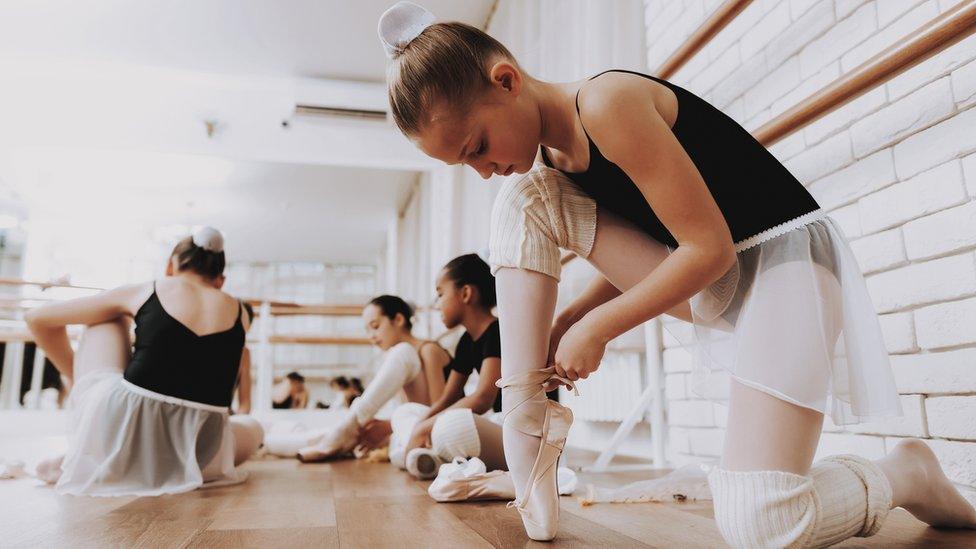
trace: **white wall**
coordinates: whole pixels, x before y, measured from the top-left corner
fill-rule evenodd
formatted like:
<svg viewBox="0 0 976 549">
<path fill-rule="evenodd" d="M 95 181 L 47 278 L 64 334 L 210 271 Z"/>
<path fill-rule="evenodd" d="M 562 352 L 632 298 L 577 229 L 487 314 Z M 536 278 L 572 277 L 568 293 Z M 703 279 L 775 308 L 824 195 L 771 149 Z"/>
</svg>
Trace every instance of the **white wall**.
<svg viewBox="0 0 976 549">
<path fill-rule="evenodd" d="M 976 132 L 976 61 L 976 36 L 971 36 L 779 142 L 771 149 L 842 226 L 863 270 L 881 322 L 906 415 L 901 420 L 846 429 L 827 424 L 819 453 L 855 452 L 873 459 L 881 456 L 903 437 L 924 437 L 939 456 L 951 480 L 969 488 L 967 496 L 976 498 L 976 371 Z M 959 2 L 955 1 L 756 0 L 671 80 L 699 95 L 752 130 Z M 719 455 L 725 423 L 725 409 L 694 397 L 685 387 L 691 359 L 670 340 L 665 355 L 671 457 L 678 463 Z M 648 66 L 654 69 L 721 4 L 718 0 L 646 0 Z"/>
</svg>

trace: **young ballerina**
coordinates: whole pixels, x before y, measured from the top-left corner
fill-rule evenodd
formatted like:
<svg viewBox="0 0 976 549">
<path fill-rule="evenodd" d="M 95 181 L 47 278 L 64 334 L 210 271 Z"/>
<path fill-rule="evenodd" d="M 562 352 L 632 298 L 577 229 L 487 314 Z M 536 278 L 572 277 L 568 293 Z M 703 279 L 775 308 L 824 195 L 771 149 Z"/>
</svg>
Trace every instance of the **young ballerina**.
<svg viewBox="0 0 976 549">
<path fill-rule="evenodd" d="M 319 461 L 351 452 L 359 443 L 363 428 L 372 421 L 376 413 L 402 389 L 409 401 L 427 404 L 440 396 L 444 386 L 443 372 L 451 357 L 435 342 L 421 340 L 411 334 L 413 309 L 400 297 L 384 295 L 373 299 L 364 309 L 363 316 L 367 332 L 374 345 L 386 352 L 380 369 L 361 395 L 353 401 L 336 428 L 297 434 L 300 439 L 305 439 L 305 446 L 297 449 L 297 457 L 304 462 Z M 280 453 L 294 443 L 296 434 L 274 436 L 268 443 L 270 452 Z"/>
<path fill-rule="evenodd" d="M 525 174 L 506 181 L 496 199 L 491 216 L 490 259 L 497 278 L 503 349 L 504 446 L 516 488 L 516 504 L 530 538 L 553 539 L 558 518 L 554 468 L 573 417 L 569 410 L 542 397 L 542 385 L 585 378 L 598 368 L 607 341 L 665 312 L 694 324 L 696 366 L 706 395 L 728 399 L 728 425 L 721 464 L 708 473 L 718 528 L 729 544 L 742 547 L 823 546 L 878 532 L 890 507 L 901 506 L 932 526 L 976 527 L 976 512 L 945 477 L 933 453 L 921 441 L 903 441 L 884 458 L 873 462 L 850 454 L 813 462 L 825 413 L 841 425 L 899 415 L 900 407 L 878 323 L 859 268 L 836 223 L 824 213 L 798 180 L 740 125 L 694 94 L 663 79 L 613 70 L 584 81 L 549 84 L 526 75 L 506 48 L 482 31 L 460 23 L 437 23 L 423 7 L 401 2 L 384 14 L 379 23 L 380 38 L 392 61 L 387 78 L 394 122 L 427 154 L 451 164 L 467 163 L 483 176 Z M 559 248 L 566 248 L 592 263 L 601 275 L 553 321 L 560 265 Z M 548 167 L 533 167 L 537 155 Z"/>
<path fill-rule="evenodd" d="M 210 483 L 235 483 L 247 477 L 235 469 L 259 447 L 263 434 L 260 424 L 248 416 L 228 416 L 249 323 L 238 300 L 221 291 L 225 261 L 222 234 L 206 226 L 178 243 L 167 264 L 165 279 L 124 286 L 92 296 L 44 306 L 27 312 L 26 321 L 38 344 L 72 385 L 69 402 L 74 411 L 74 425 L 67 455 L 40 464 L 37 473 L 64 494 L 100 496 L 150 496 L 188 491 Z M 70 324 L 88 325 L 75 352 L 72 348 L 65 329 Z M 129 316 L 135 321 L 134 351 L 129 335 Z"/>
<path fill-rule="evenodd" d="M 309 394 L 305 382 L 305 378 L 297 372 L 290 372 L 284 379 L 273 387 L 272 394 L 272 408 L 277 409 L 303 409 L 307 407 Z"/>
<path fill-rule="evenodd" d="M 406 432 L 408 440 L 403 455 L 391 450 L 391 462 L 407 470 L 417 478 L 431 478 L 436 475 L 439 465 L 456 457 L 479 457 L 492 469 L 506 469 L 499 426 L 481 415 L 487 412 L 501 412 L 501 396 L 496 384 L 501 375 L 501 355 L 498 319 L 491 313 L 496 301 L 494 278 L 487 263 L 475 254 L 466 254 L 453 259 L 443 267 L 436 281 L 437 304 L 444 324 L 449 330 L 462 325 L 466 331 L 458 342 L 443 395 L 429 407 L 414 405 L 402 405 L 393 416 L 394 438 L 399 440 Z M 478 371 L 478 385 L 471 394 L 465 396 L 464 387 L 473 371 Z"/>
</svg>

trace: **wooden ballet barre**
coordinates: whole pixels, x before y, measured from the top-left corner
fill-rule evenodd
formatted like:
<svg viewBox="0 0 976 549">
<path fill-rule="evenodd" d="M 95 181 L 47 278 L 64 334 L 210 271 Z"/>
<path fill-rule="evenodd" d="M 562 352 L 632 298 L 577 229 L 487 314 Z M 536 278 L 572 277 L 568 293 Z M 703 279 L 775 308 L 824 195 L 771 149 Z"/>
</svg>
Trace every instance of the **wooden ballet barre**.
<svg viewBox="0 0 976 549">
<path fill-rule="evenodd" d="M 660 78 L 666 79 L 672 76 L 734 19 L 740 13 L 750 4 L 753 0 L 728 0 L 723 4 L 704 22 L 695 31 L 654 73 Z"/>
<path fill-rule="evenodd" d="M 75 285 L 55 282 L 50 282 L 30 281 L 14 278 L 0 277 L 0 285 L 37 286 L 43 289 L 54 287 L 102 291 L 104 288 Z"/>
<path fill-rule="evenodd" d="M 0 342 L 7 343 L 11 343 L 15 342 L 26 343 L 34 341 L 34 336 L 28 331 L 6 330 L 0 330 Z"/>
<path fill-rule="evenodd" d="M 13 296 L 9 297 L 0 297 L 0 307 L 9 308 L 19 308 L 26 309 L 52 302 L 58 300 L 46 297 L 20 297 Z M 36 305 L 29 306 L 24 303 L 27 302 L 36 302 Z"/>
<path fill-rule="evenodd" d="M 277 302 L 271 301 L 270 306 L 270 316 L 296 316 L 300 315 L 321 316 L 360 316 L 365 305 L 353 304 L 304 304 Z M 244 302 L 254 305 L 262 305 L 264 301 L 252 299 L 248 299 Z M 417 307 L 414 312 L 419 313 L 431 311 L 432 307 Z M 260 316 L 260 309 L 255 307 L 255 315 Z"/>
<path fill-rule="evenodd" d="M 12 330 L 0 329 L 0 343 L 32 343 L 36 340 L 34 336 L 30 331 L 24 330 Z M 80 334 L 71 330 L 68 335 L 71 340 L 77 340 Z"/>
<path fill-rule="evenodd" d="M 336 345 L 361 346 L 372 345 L 372 340 L 365 338 L 330 336 L 298 335 L 272 335 L 267 338 L 267 342 L 273 344 L 295 344 L 318 345 Z M 261 343 L 261 339 L 248 339 L 248 343 Z"/>
<path fill-rule="evenodd" d="M 758 141 L 768 146 L 854 99 L 908 69 L 940 52 L 976 31 L 976 0 L 965 0 L 886 49 L 759 128 L 753 133 Z"/>
<path fill-rule="evenodd" d="M 307 305 L 285 306 L 271 306 L 271 315 L 278 316 L 312 315 L 329 316 L 361 316 L 363 308 L 363 305 Z"/>
</svg>

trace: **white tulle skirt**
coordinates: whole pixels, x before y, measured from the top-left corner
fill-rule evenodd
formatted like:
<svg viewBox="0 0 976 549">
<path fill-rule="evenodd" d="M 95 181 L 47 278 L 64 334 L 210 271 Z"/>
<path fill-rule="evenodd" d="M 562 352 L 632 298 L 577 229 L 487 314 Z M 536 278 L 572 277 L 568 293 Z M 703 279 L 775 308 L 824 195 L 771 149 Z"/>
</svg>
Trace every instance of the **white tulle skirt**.
<svg viewBox="0 0 976 549">
<path fill-rule="evenodd" d="M 74 408 L 74 423 L 68 451 L 62 463 L 62 474 L 56 486 L 57 491 L 63 494 L 97 496 L 151 496 L 184 492 L 208 485 L 241 483 L 247 476 L 234 468 L 234 438 L 227 409 L 171 397 L 147 390 L 125 381 L 119 372 L 93 372 L 80 379 L 72 391 L 71 403 Z"/>
<path fill-rule="evenodd" d="M 818 210 L 736 244 L 738 262 L 722 278 L 692 298 L 693 340 L 672 331 L 695 355 L 691 387 L 700 396 L 718 400 L 726 398 L 729 380 L 733 379 L 784 400 L 829 415 L 837 426 L 901 415 L 900 403 L 876 314 L 856 259 L 835 221 Z"/>
</svg>

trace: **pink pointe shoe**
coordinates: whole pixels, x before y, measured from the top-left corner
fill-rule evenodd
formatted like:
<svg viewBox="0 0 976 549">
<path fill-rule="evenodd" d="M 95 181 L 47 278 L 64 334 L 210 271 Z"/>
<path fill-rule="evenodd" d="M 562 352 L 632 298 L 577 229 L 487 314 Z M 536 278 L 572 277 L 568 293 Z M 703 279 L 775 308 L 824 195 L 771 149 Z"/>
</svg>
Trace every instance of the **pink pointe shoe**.
<svg viewBox="0 0 976 549">
<path fill-rule="evenodd" d="M 298 460 L 304 463 L 318 462 L 351 453 L 357 445 L 359 437 L 359 425 L 354 415 L 350 414 L 347 418 L 342 421 L 336 428 L 323 436 L 320 441 L 313 445 L 299 449 L 296 456 Z"/>
<path fill-rule="evenodd" d="M 576 391 L 575 385 L 570 381 L 555 374 L 554 367 L 512 375 L 498 381 L 496 385 L 502 388 L 504 401 L 517 403 L 509 408 L 504 420 L 504 429 L 514 429 L 523 434 L 541 439 L 538 453 L 530 472 L 521 500 L 517 499 L 508 504 L 519 511 L 527 534 L 532 540 L 545 541 L 552 540 L 556 535 L 559 511 L 557 475 L 557 463 L 573 420 L 573 415 L 570 409 L 547 398 L 545 394 L 545 385 L 552 380 L 558 380 Z"/>
</svg>

